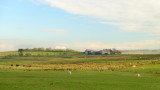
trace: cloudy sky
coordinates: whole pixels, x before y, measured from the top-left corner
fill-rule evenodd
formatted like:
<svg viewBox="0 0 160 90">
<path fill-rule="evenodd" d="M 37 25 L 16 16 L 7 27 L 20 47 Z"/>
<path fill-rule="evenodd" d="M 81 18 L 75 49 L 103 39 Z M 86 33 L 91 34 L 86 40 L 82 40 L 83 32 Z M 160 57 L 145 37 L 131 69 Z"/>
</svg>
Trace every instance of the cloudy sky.
<svg viewBox="0 0 160 90">
<path fill-rule="evenodd" d="M 29 48 L 42 47 L 46 48 L 49 47 L 53 48 L 58 47 L 65 47 L 77 50 L 83 50 L 87 48 L 94 49 L 112 48 L 123 49 L 160 49 L 160 0 L 0 0 L 0 51 L 8 51 L 15 50 L 19 48 Z"/>
</svg>

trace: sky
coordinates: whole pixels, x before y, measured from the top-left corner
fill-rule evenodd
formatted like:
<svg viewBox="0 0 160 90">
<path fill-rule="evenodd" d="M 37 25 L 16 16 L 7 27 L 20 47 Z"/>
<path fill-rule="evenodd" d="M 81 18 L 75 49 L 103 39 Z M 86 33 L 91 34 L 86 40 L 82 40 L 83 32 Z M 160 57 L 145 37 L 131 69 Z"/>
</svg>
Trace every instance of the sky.
<svg viewBox="0 0 160 90">
<path fill-rule="evenodd" d="M 19 48 L 54 48 L 58 47 L 59 48 L 64 47 L 76 50 L 82 51 L 86 49 L 94 49 L 94 50 L 110 48 L 114 48 L 122 50 L 125 49 L 160 49 L 160 0 L 0 0 L 0 51 L 11 51 L 16 50 Z"/>
</svg>

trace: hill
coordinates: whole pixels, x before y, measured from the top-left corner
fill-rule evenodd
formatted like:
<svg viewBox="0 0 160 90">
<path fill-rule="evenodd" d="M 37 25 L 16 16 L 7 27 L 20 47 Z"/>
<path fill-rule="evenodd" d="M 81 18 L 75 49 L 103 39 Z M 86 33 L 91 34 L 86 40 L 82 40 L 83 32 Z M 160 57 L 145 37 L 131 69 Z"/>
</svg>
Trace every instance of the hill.
<svg viewBox="0 0 160 90">
<path fill-rule="evenodd" d="M 40 56 L 38 57 L 43 56 L 66 56 L 81 55 L 82 53 L 82 52 L 71 50 L 54 50 L 50 51 L 44 50 L 24 50 L 20 51 L 14 51 L 4 52 L 0 52 L 0 56 Z"/>
</svg>

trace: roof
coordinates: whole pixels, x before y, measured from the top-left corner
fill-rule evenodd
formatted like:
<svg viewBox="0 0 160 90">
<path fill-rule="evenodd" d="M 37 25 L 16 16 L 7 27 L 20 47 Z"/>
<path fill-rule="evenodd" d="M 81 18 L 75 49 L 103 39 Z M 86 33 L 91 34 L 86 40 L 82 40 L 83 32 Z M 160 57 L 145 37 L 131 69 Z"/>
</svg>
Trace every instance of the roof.
<svg viewBox="0 0 160 90">
<path fill-rule="evenodd" d="M 87 49 L 84 51 L 94 51 L 91 49 Z"/>
</svg>

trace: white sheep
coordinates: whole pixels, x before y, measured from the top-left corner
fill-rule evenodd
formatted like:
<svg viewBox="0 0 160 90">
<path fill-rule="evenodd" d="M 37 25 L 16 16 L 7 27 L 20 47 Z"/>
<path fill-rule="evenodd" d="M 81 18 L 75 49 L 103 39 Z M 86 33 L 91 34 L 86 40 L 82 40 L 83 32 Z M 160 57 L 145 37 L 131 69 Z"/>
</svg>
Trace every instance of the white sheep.
<svg viewBox="0 0 160 90">
<path fill-rule="evenodd" d="M 137 76 L 138 77 L 142 76 L 138 73 Z"/>
<path fill-rule="evenodd" d="M 71 75 L 73 73 L 70 71 L 67 72 Z"/>
</svg>

